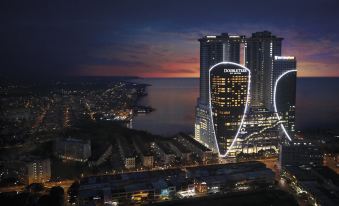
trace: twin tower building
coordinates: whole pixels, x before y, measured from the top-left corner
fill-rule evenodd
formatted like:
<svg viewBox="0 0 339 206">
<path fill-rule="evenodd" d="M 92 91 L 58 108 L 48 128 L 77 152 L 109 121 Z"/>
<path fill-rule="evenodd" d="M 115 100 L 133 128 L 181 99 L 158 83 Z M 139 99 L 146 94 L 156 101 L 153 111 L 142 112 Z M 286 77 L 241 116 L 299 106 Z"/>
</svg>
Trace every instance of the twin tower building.
<svg viewBox="0 0 339 206">
<path fill-rule="evenodd" d="M 234 35 L 223 33 L 219 36 L 206 36 L 200 39 L 200 96 L 197 101 L 195 127 L 195 139 L 208 147 L 222 157 L 235 157 L 248 154 L 270 154 L 278 152 L 278 143 L 293 140 L 295 128 L 295 107 L 296 85 L 296 58 L 292 56 L 282 56 L 282 44 L 283 38 L 277 37 L 266 31 L 254 33 L 249 37 Z"/>
</svg>

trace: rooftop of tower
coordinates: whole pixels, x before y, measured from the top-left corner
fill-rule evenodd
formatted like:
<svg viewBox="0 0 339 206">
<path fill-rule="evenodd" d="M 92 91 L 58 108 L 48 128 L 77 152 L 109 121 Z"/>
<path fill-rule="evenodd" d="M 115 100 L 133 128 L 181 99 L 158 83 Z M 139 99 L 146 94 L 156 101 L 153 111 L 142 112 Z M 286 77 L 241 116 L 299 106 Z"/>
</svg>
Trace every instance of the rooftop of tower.
<svg viewBox="0 0 339 206">
<path fill-rule="evenodd" d="M 228 33 L 222 33 L 219 35 L 207 35 L 197 40 L 199 40 L 199 41 L 216 40 L 227 40 L 231 39 L 238 40 L 243 40 L 245 39 L 245 35 L 231 35 Z"/>
<path fill-rule="evenodd" d="M 254 39 L 258 38 L 263 39 L 261 38 L 278 39 L 282 39 L 280 40 L 284 39 L 282 37 L 278 37 L 274 35 L 272 35 L 272 33 L 268 31 L 260 31 L 262 32 L 258 32 L 252 33 L 252 36 L 248 38 L 250 39 Z"/>
<path fill-rule="evenodd" d="M 201 37 L 203 38 L 197 39 L 201 42 L 208 41 L 206 42 L 213 41 L 218 41 L 231 40 L 242 41 L 260 39 L 270 39 L 283 40 L 283 38 L 282 37 L 278 37 L 274 35 L 269 31 L 262 31 L 258 32 L 254 32 L 251 36 L 246 38 L 246 36 L 244 35 L 236 35 L 230 34 L 226 32 L 222 33 L 219 35 L 208 35 Z"/>
</svg>

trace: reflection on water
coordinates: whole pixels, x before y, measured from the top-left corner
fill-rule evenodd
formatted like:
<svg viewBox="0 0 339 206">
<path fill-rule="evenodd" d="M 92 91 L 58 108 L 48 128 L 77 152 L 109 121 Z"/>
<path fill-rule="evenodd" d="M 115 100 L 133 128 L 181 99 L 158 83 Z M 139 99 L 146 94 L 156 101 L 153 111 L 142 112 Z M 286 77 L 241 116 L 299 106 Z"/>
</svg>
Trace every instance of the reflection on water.
<svg viewBox="0 0 339 206">
<path fill-rule="evenodd" d="M 168 135 L 172 135 L 181 131 L 186 132 L 193 132 L 194 126 L 194 112 L 199 90 L 199 79 L 195 78 L 149 78 L 136 80 L 136 82 L 151 84 L 152 86 L 148 87 L 148 96 L 143 98 L 140 102 L 140 104 L 151 106 L 156 109 L 154 112 L 144 115 L 140 115 L 134 118 L 133 123 L 133 128 L 148 131 L 155 134 Z M 339 129 L 339 78 L 298 78 L 297 83 L 297 102 L 296 109 L 297 129 L 301 130 L 306 129 L 323 128 L 335 129 Z"/>
</svg>

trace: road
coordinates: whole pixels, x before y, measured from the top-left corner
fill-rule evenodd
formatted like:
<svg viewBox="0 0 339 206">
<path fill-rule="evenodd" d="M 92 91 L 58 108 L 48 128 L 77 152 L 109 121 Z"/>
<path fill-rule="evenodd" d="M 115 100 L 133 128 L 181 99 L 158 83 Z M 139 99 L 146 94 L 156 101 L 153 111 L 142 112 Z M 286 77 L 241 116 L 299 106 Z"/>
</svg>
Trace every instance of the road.
<svg viewBox="0 0 339 206">
<path fill-rule="evenodd" d="M 64 188 L 65 192 L 67 191 L 67 190 L 71 185 L 74 181 L 75 180 L 62 180 L 64 181 L 52 182 L 48 182 L 44 183 L 44 187 L 51 188 L 55 186 L 60 186 Z M 268 168 L 272 169 L 277 175 L 277 170 L 275 166 L 277 162 L 277 158 L 268 158 L 264 159 L 257 159 L 252 161 L 259 161 L 265 164 L 267 168 Z M 20 186 L 16 186 L 4 187 L 0 188 L 0 193 L 7 192 L 20 192 L 24 191 L 26 185 L 18 185 Z M 176 168 L 177 169 L 183 169 L 189 167 L 199 167 L 203 165 L 189 165 L 191 166 L 180 167 L 160 168 L 153 168 L 152 171 L 155 170 L 172 169 Z M 103 175 L 112 175 L 122 173 L 139 172 L 148 171 L 150 170 L 140 170 L 138 171 L 124 171 L 112 173 L 104 174 L 100 174 Z M 228 164 L 228 161 L 227 163 L 222 163 L 208 164 L 206 165 Z M 239 162 L 247 162 L 250 160 L 242 161 Z"/>
<path fill-rule="evenodd" d="M 71 186 L 74 181 L 75 180 L 62 180 L 64 181 L 52 182 L 47 182 L 42 185 L 47 188 L 51 188 L 57 186 L 59 186 L 63 188 L 66 193 L 68 189 Z M 18 186 L 2 187 L 0 189 L 0 193 L 13 192 L 23 192 L 25 189 L 26 185 L 16 185 Z"/>
</svg>

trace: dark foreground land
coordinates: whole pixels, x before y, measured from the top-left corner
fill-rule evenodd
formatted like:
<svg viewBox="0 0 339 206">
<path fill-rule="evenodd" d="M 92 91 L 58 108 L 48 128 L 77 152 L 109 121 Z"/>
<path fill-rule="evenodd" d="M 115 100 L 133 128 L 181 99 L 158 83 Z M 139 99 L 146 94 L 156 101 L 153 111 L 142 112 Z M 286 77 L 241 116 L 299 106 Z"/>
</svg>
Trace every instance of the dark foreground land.
<svg viewBox="0 0 339 206">
<path fill-rule="evenodd" d="M 286 192 L 276 189 L 271 190 L 259 191 L 250 192 L 234 193 L 230 194 L 216 195 L 203 197 L 190 199 L 185 199 L 167 202 L 153 204 L 151 205 L 158 206 L 167 206 L 171 205 L 182 206 L 223 206 L 238 205 L 245 206 L 247 205 L 252 206 L 257 205 L 264 206 L 268 205 L 273 206 L 298 206 L 297 202 L 292 195 Z"/>
</svg>

